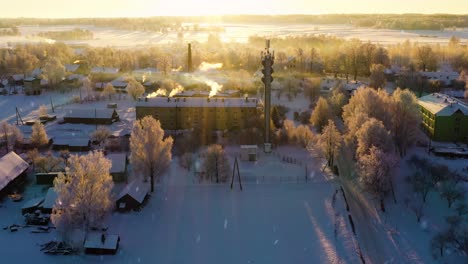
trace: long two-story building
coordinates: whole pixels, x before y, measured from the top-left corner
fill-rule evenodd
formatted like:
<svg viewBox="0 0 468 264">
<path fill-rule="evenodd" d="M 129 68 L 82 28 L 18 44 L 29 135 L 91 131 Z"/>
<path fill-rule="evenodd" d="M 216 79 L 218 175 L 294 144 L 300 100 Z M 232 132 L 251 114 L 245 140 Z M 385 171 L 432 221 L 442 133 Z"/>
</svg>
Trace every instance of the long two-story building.
<svg viewBox="0 0 468 264">
<path fill-rule="evenodd" d="M 191 129 L 195 127 L 200 127 L 212 130 L 240 129 L 246 127 L 249 119 L 257 114 L 258 99 L 254 98 L 217 98 L 169 97 L 162 97 L 146 98 L 148 97 L 139 99 L 136 105 L 136 118 L 139 119 L 149 115 L 160 121 L 161 125 L 164 130 L 180 130 Z"/>
</svg>

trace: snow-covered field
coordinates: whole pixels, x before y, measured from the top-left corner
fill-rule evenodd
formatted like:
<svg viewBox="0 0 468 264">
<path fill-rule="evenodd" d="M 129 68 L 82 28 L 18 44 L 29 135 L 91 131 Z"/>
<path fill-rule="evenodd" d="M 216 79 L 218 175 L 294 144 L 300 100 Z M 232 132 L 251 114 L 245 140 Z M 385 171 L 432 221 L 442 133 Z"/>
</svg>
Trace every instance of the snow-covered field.
<svg viewBox="0 0 468 264">
<path fill-rule="evenodd" d="M 358 28 L 348 25 L 325 25 L 303 24 L 275 24 L 216 24 L 225 28 L 224 32 L 220 33 L 220 38 L 224 41 L 229 42 L 233 41 L 240 42 L 247 42 L 249 37 L 253 35 L 272 37 L 276 36 L 280 37 L 304 35 L 305 34 L 328 35 L 340 37 L 348 39 L 354 38 L 358 38 L 364 41 L 370 41 L 385 44 L 392 44 L 404 41 L 408 39 L 422 43 L 447 43 L 451 36 L 455 35 L 463 42 L 468 41 L 468 29 L 460 29 L 456 31 L 415 30 L 405 31 L 382 29 Z M 35 36 L 37 33 L 47 31 L 58 31 L 71 30 L 75 28 L 80 28 L 87 29 L 93 32 L 94 36 L 94 40 L 72 41 L 66 41 L 66 43 L 73 44 L 87 44 L 93 46 L 103 47 L 111 45 L 117 47 L 123 48 L 161 44 L 165 44 L 179 41 L 177 32 L 161 33 L 124 30 L 120 30 L 102 27 L 78 25 L 33 26 L 19 26 L 21 36 L 6 36 L 0 37 L 0 47 L 6 47 L 10 43 L 29 43 L 42 41 L 53 42 L 53 40 L 42 38 Z M 206 32 L 186 32 L 184 35 L 184 41 L 192 41 L 205 42 L 210 34 Z"/>
<path fill-rule="evenodd" d="M 237 181 L 234 189 L 230 191 L 229 184 L 194 184 L 191 179 L 193 175 L 179 167 L 174 160 L 165 179 L 157 188 L 145 207 L 139 212 L 123 213 L 113 213 L 106 224 L 109 228 L 108 233 L 118 233 L 121 237 L 120 248 L 116 256 L 48 256 L 39 251 L 39 244 L 58 238 L 54 230 L 51 234 L 32 234 L 29 228 L 24 228 L 15 233 L 1 230 L 0 241 L 2 258 L 18 263 L 26 263 L 32 261 L 38 263 L 192 263 L 357 263 L 356 241 L 352 235 L 342 197 L 339 193 L 333 198 L 337 188 L 335 181 L 319 171 L 321 162 L 316 160 L 317 167 L 311 171 L 309 183 L 282 182 L 260 183 L 243 182 L 243 192 L 238 189 Z M 280 157 L 274 156 L 263 157 L 258 167 L 244 162 L 240 162 L 241 174 L 248 172 L 269 177 L 268 172 L 274 169 L 275 173 L 290 176 L 303 176 L 303 171 L 296 170 L 298 165 L 281 162 Z M 23 222 L 20 212 L 21 203 L 16 203 L 6 200 L 1 203 L 0 214 L 0 227 Z M 46 191 L 32 183 L 25 191 L 25 199 L 32 198 Z M 314 159 L 304 156 L 308 153 L 292 147 L 277 150 L 278 155 L 296 152 L 296 158 Z M 237 149 L 230 149 L 229 153 L 236 153 Z"/>
</svg>

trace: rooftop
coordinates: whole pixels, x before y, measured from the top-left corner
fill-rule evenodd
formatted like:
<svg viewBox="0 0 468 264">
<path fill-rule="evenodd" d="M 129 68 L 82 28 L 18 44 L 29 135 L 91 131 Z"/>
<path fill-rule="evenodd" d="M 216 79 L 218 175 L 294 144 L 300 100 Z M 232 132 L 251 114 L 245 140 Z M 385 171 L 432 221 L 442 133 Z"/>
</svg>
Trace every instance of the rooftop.
<svg viewBox="0 0 468 264">
<path fill-rule="evenodd" d="M 0 158 L 0 191 L 20 175 L 26 170 L 27 170 L 30 165 L 14 152 L 12 151 Z"/>
<path fill-rule="evenodd" d="M 130 196 L 141 204 L 144 200 L 149 191 L 149 187 L 150 187 L 149 183 L 144 183 L 138 180 L 135 180 L 125 186 L 118 196 L 117 199 L 118 200 L 125 196 L 125 195 L 129 195 Z"/>
<path fill-rule="evenodd" d="M 249 108 L 256 107 L 259 99 L 253 98 L 182 98 L 160 97 L 155 97 L 153 98 L 139 98 L 136 105 L 138 107 L 218 107 L 222 108 L 229 107 L 236 107 Z"/>
<path fill-rule="evenodd" d="M 438 93 L 434 93 L 427 95 L 420 98 L 418 100 L 419 105 L 423 107 L 429 111 L 433 114 L 437 116 L 450 116 L 459 110 L 465 115 L 468 115 L 468 106 L 460 101 L 450 96 Z"/>
<path fill-rule="evenodd" d="M 106 156 L 107 159 L 111 160 L 112 164 L 110 171 L 111 175 L 113 173 L 120 173 L 125 172 L 126 166 L 126 157 L 127 157 L 125 153 L 111 153 Z"/>
</svg>

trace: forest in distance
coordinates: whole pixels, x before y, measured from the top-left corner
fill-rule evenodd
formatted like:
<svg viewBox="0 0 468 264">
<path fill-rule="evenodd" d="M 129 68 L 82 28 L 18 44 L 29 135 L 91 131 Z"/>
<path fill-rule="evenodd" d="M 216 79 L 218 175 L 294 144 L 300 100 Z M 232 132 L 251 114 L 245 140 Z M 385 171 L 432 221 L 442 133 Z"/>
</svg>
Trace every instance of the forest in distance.
<svg viewBox="0 0 468 264">
<path fill-rule="evenodd" d="M 196 24 L 201 23 L 215 24 L 224 23 L 254 23 L 263 24 L 276 23 L 329 25 L 332 24 L 343 24 L 352 25 L 358 27 L 363 27 L 383 29 L 408 30 L 443 30 L 447 28 L 464 28 L 468 27 L 468 15 L 436 14 L 327 14 L 323 15 L 235 15 L 213 16 L 194 16 L 178 17 L 170 16 L 131 18 L 68 18 L 58 19 L 36 18 L 8 18 L 0 19 L 0 28 L 12 28 L 21 25 L 91 25 L 131 30 L 152 31 L 158 32 L 168 30 L 187 30 L 188 28 L 183 26 L 184 23 L 192 23 Z M 191 29 L 196 30 L 195 26 Z"/>
</svg>

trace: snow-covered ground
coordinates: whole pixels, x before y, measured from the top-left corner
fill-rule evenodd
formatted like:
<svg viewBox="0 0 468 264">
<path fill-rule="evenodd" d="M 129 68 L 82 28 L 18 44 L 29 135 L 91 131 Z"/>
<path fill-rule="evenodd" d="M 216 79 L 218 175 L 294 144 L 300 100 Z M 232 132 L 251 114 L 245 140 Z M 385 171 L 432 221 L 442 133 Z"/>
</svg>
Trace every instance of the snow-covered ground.
<svg viewBox="0 0 468 264">
<path fill-rule="evenodd" d="M 294 158 L 310 162 L 310 181 L 297 183 L 292 181 L 252 182 L 243 182 L 243 192 L 236 183 L 232 191 L 227 184 L 199 184 L 192 181 L 192 174 L 178 166 L 177 159 L 172 163 L 169 171 L 141 212 L 121 213 L 113 213 L 106 224 L 109 228 L 108 233 L 115 233 L 121 236 L 120 248 L 116 256 L 48 256 L 39 251 L 39 244 L 58 238 L 54 230 L 49 234 L 32 234 L 29 228 L 24 228 L 15 233 L 0 229 L 0 244 L 3 259 L 12 260 L 16 263 L 24 263 L 32 261 L 36 263 L 155 263 L 259 263 L 358 263 L 357 245 L 350 228 L 342 196 L 336 192 L 337 186 L 333 178 L 320 171 L 322 162 L 304 151 L 293 147 L 277 149 L 276 155 L 262 156 L 257 166 L 246 162 L 240 162 L 241 175 L 248 172 L 257 176 L 273 177 L 272 172 L 278 175 L 304 177 L 304 171 L 296 164 L 282 162 L 281 156 L 289 154 Z M 1 204 L 0 213 L 0 227 L 23 222 L 20 209 L 24 202 L 16 203 L 5 199 Z M 32 183 L 26 188 L 25 199 L 33 198 L 45 193 L 45 189 Z M 235 155 L 239 149 L 227 149 L 230 154 Z M 115 189 L 123 188 L 120 183 Z"/>
<path fill-rule="evenodd" d="M 349 25 L 325 25 L 303 24 L 272 24 L 217 24 L 217 26 L 222 26 L 226 30 L 218 34 L 223 41 L 229 42 L 233 41 L 240 42 L 247 42 L 249 37 L 254 35 L 271 37 L 274 36 L 280 37 L 304 35 L 305 34 L 326 35 L 335 36 L 348 39 L 358 38 L 364 41 L 378 42 L 384 44 L 393 44 L 402 42 L 409 39 L 415 42 L 424 43 L 447 43 L 451 36 L 458 36 L 462 42 L 468 40 L 468 30 L 466 29 L 440 31 L 432 30 L 414 30 L 404 31 L 385 29 L 357 28 Z M 71 25 L 37 26 L 34 25 L 30 26 L 19 26 L 21 36 L 4 36 L 0 37 L 0 47 L 5 47 L 12 43 L 54 42 L 53 40 L 35 36 L 39 33 L 47 31 L 60 31 L 71 30 L 75 28 L 80 28 L 90 30 L 94 35 L 94 39 L 90 40 L 70 41 L 65 42 L 69 44 L 86 44 L 92 46 L 105 47 L 110 45 L 121 48 L 140 47 L 151 45 L 164 44 L 176 42 L 180 41 L 177 32 L 162 33 L 125 30 L 121 30 L 110 28 L 87 25 Z M 205 42 L 208 38 L 209 32 L 185 32 L 183 41 L 190 41 Z"/>
</svg>

